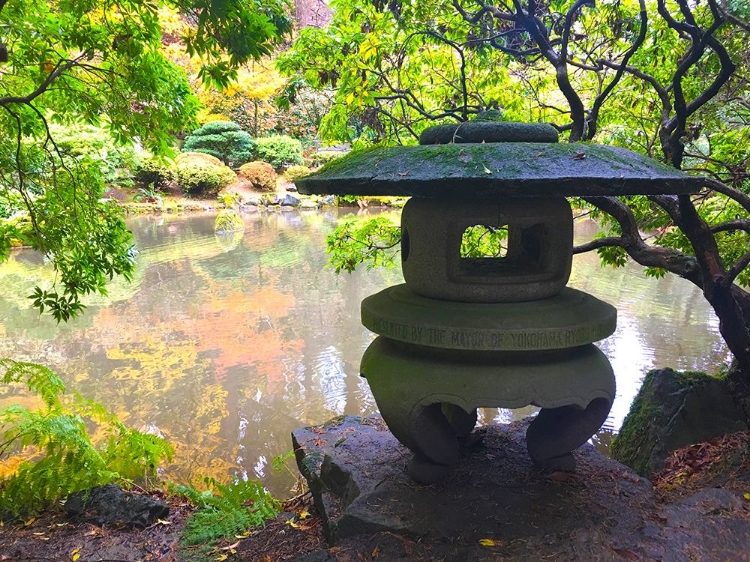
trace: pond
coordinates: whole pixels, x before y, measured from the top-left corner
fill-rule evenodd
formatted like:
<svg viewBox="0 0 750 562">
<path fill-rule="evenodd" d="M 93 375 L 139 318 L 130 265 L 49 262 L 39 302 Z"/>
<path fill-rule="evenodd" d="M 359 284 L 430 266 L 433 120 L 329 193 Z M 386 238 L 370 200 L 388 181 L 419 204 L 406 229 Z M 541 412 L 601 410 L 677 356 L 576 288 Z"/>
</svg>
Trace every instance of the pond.
<svg viewBox="0 0 750 562">
<path fill-rule="evenodd" d="M 245 235 L 227 240 L 213 235 L 214 215 L 139 217 L 129 221 L 139 248 L 137 273 L 131 285 L 116 280 L 107 297 L 90 298 L 84 316 L 59 326 L 50 317 L 40 317 L 25 298 L 33 284 L 51 280 L 51 272 L 36 253 L 21 250 L 0 267 L 0 356 L 43 363 L 55 369 L 71 388 L 106 405 L 133 427 L 161 433 L 176 446 L 175 462 L 164 470 L 167 476 L 182 483 L 209 475 L 225 481 L 234 476 L 260 478 L 272 492 L 286 497 L 294 481 L 293 471 L 272 471 L 272 459 L 291 450 L 290 431 L 302 425 L 320 423 L 338 414 L 371 414 L 377 409 L 366 382 L 357 375 L 360 357 L 374 336 L 359 323 L 359 308 L 361 299 L 402 279 L 399 270 L 362 270 L 338 276 L 326 267 L 325 238 L 341 219 L 338 211 L 278 212 L 245 214 Z M 585 290 L 619 308 L 617 333 L 599 344 L 611 361 L 617 377 L 617 397 L 610 416 L 595 442 L 605 449 L 609 434 L 620 426 L 647 370 L 657 367 L 715 371 L 729 356 L 718 332 L 718 322 L 698 290 L 686 281 L 671 275 L 659 280 L 645 278 L 640 267 L 601 268 L 596 255 L 575 256 L 570 286 Z M 479 422 L 508 421 L 533 413 L 533 407 L 519 410 L 482 410 Z M 582 240 L 596 232 L 596 224 L 579 220 L 576 234 Z M 0 406 L 18 398 L 0 389 Z"/>
</svg>

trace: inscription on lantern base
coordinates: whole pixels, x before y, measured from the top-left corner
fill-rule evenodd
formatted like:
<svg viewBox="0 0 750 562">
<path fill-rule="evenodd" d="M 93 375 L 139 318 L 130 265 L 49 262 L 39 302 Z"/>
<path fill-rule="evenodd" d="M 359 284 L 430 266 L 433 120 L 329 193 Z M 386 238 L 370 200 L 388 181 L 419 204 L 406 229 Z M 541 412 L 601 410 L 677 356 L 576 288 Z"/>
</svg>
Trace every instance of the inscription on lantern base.
<svg viewBox="0 0 750 562">
<path fill-rule="evenodd" d="M 587 294 L 566 288 L 557 296 L 539 301 L 519 303 L 490 303 L 484 304 L 458 303 L 419 296 L 402 284 L 385 290 L 364 300 L 362 306 L 362 321 L 365 326 L 379 335 L 405 343 L 447 349 L 482 351 L 522 351 L 562 349 L 581 346 L 600 340 L 612 334 L 616 324 L 616 310 L 611 306 Z M 543 318 L 544 326 L 538 325 Z"/>
</svg>

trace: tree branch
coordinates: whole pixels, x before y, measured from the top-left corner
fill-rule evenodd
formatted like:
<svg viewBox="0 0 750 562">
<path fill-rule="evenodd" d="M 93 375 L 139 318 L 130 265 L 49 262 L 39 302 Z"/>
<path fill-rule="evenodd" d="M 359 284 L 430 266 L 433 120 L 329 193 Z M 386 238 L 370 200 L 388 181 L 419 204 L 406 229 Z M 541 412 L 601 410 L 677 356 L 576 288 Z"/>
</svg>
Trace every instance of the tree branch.
<svg viewBox="0 0 750 562">
<path fill-rule="evenodd" d="M 676 250 L 657 246 L 650 246 L 645 243 L 640 234 L 637 223 L 631 209 L 626 204 L 614 197 L 606 196 L 597 196 L 595 197 L 584 197 L 583 199 L 611 216 L 616 220 L 622 230 L 622 236 L 618 238 L 610 238 L 609 242 L 618 242 L 614 245 L 622 247 L 630 257 L 643 266 L 658 267 L 683 277 L 703 289 L 702 276 L 695 258 L 684 254 Z M 596 245 L 596 239 L 590 243 Z"/>
</svg>

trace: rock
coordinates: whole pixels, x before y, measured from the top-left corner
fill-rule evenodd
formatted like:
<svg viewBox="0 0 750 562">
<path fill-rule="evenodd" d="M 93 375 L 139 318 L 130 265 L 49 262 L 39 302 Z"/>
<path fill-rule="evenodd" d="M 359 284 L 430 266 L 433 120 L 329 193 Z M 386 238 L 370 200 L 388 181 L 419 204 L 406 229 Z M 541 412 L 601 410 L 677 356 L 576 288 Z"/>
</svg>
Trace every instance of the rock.
<svg viewBox="0 0 750 562">
<path fill-rule="evenodd" d="M 110 484 L 71 494 L 65 504 L 65 509 L 69 518 L 94 523 L 98 525 L 125 526 L 144 528 L 154 523 L 158 519 L 165 519 L 169 514 L 169 506 L 145 496 L 124 491 L 118 486 Z"/>
<path fill-rule="evenodd" d="M 285 186 L 286 191 L 291 192 L 297 192 L 298 190 L 295 184 L 294 183 L 290 183 L 290 184 Z"/>
<path fill-rule="evenodd" d="M 279 205 L 281 200 L 277 193 L 269 193 L 263 195 L 261 200 L 264 205 L 268 206 Z"/>
<path fill-rule="evenodd" d="M 375 533 L 394 533 L 412 538 L 444 542 L 460 541 L 477 546 L 479 539 L 488 537 L 498 541 L 514 539 L 530 540 L 597 529 L 604 533 L 616 532 L 627 538 L 647 523 L 647 512 L 655 505 L 651 484 L 617 462 L 606 459 L 588 444 L 575 452 L 579 467 L 578 472 L 559 484 L 534 468 L 526 452 L 524 436 L 528 423 L 484 427 L 474 433 L 462 450 L 460 459 L 448 480 L 428 486 L 415 485 L 405 471 L 413 455 L 393 437 L 379 417 L 362 418 L 345 415 L 323 425 L 295 430 L 292 435 L 298 466 L 308 482 L 318 512 L 322 515 L 327 538 L 332 543 L 360 535 Z"/>
<path fill-rule="evenodd" d="M 300 202 L 299 198 L 294 196 L 287 193 L 280 201 L 280 205 L 283 207 L 295 207 L 299 206 Z"/>
<path fill-rule="evenodd" d="M 299 207 L 302 209 L 318 209 L 319 205 L 316 201 L 309 199 L 301 199 Z"/>
<path fill-rule="evenodd" d="M 679 448 L 748 428 L 745 414 L 736 406 L 725 380 L 698 373 L 679 373 L 671 369 L 649 371 L 618 436 L 613 441 L 611 449 L 612 456 L 648 478 L 662 469 L 669 453 Z"/>
<path fill-rule="evenodd" d="M 334 206 L 335 202 L 335 197 L 332 195 L 327 195 L 321 199 L 321 204 L 324 206 Z"/>
<path fill-rule="evenodd" d="M 257 207 L 263 205 L 263 197 L 258 195 L 250 195 L 243 199 L 241 204 L 244 206 L 253 206 Z"/>
</svg>

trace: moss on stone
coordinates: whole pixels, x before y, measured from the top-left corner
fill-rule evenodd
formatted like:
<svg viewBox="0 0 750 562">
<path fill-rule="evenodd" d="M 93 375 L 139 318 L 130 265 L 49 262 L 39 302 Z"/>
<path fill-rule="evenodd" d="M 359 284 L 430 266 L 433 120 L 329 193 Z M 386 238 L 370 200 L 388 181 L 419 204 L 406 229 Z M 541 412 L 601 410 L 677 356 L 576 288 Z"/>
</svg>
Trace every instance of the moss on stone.
<svg viewBox="0 0 750 562">
<path fill-rule="evenodd" d="M 640 474 L 647 473 L 651 457 L 655 445 L 648 432 L 643 429 L 658 422 L 663 416 L 663 411 L 660 406 L 645 398 L 640 392 L 634 401 L 628 414 L 625 419 L 618 435 L 616 435 L 611 444 L 610 451 L 612 457 L 629 466 Z M 648 379 L 654 371 L 647 374 L 644 386 L 650 384 Z"/>
<path fill-rule="evenodd" d="M 679 448 L 746 428 L 745 418 L 734 402 L 724 379 L 710 376 L 702 372 L 677 372 L 671 369 L 652 370 L 647 374 L 618 435 L 614 439 L 610 450 L 613 457 L 634 469 L 640 474 L 649 477 L 662 468 L 668 454 Z"/>
</svg>

